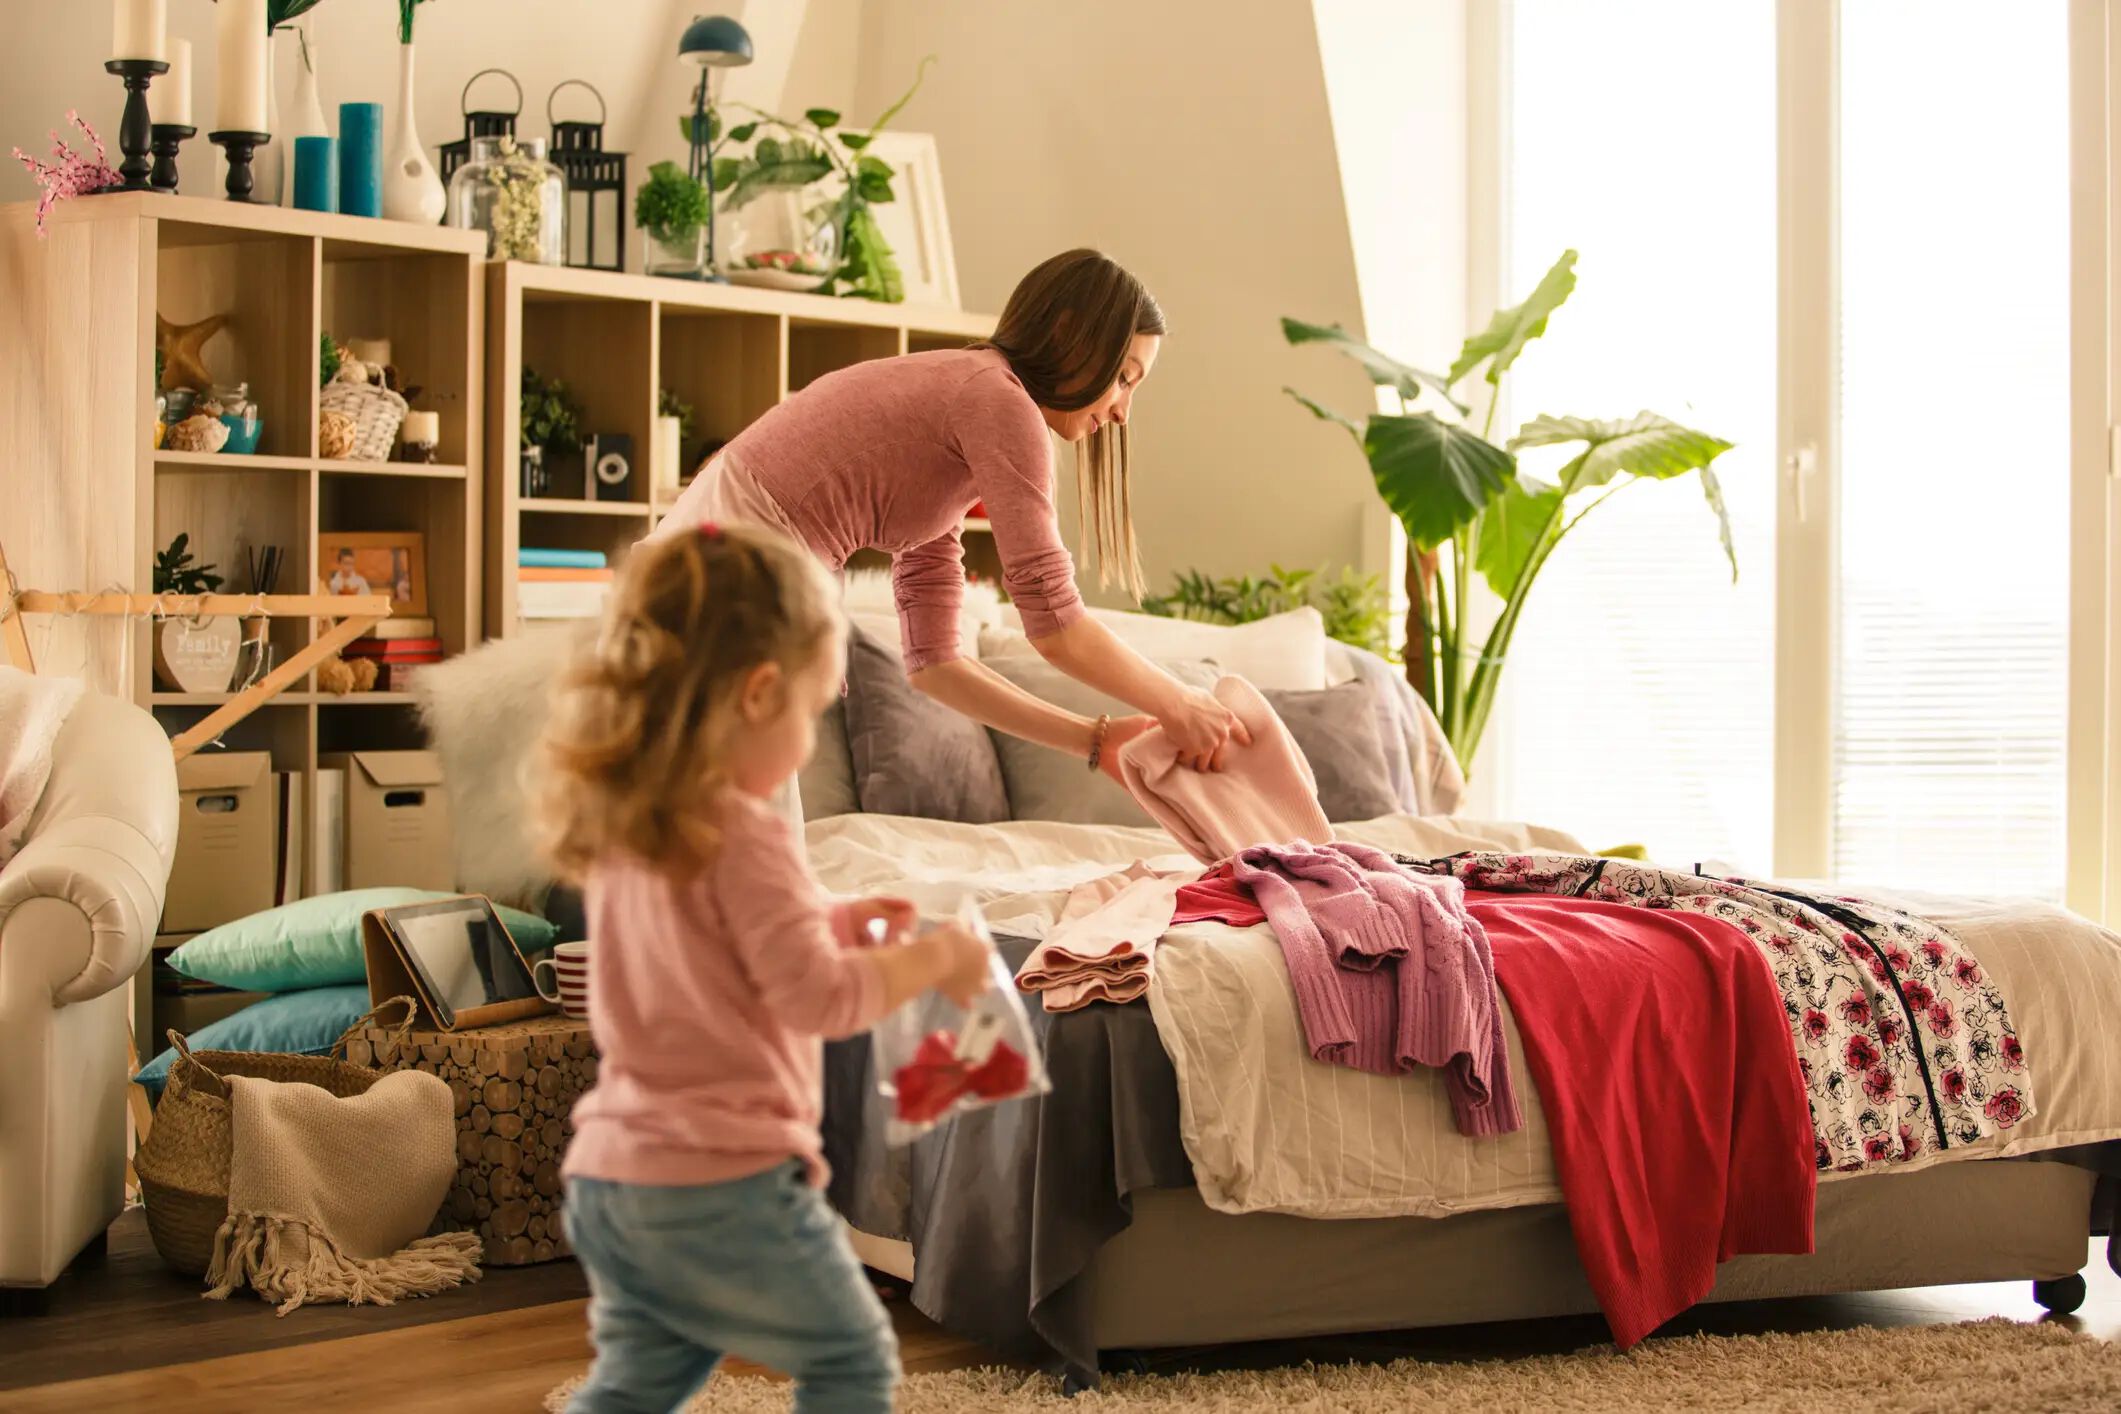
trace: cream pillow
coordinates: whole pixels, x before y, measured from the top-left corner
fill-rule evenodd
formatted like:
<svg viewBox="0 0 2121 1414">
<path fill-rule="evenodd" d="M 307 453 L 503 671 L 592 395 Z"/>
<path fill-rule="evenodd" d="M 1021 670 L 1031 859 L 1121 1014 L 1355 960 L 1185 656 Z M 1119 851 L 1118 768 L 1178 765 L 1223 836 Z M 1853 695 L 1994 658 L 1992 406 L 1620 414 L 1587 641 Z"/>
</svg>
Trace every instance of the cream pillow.
<svg viewBox="0 0 2121 1414">
<path fill-rule="evenodd" d="M 1322 618 L 1315 609 L 1304 607 L 1242 625 L 1218 625 L 1094 607 L 1089 613 L 1114 631 L 1128 646 L 1153 661 L 1209 662 L 1222 672 L 1242 676 L 1263 690 L 1320 690 L 1330 685 L 1326 664 L 1326 638 Z M 1038 657 L 1012 605 L 1001 610 L 1002 627 L 986 629 L 979 636 L 981 660 Z"/>
</svg>

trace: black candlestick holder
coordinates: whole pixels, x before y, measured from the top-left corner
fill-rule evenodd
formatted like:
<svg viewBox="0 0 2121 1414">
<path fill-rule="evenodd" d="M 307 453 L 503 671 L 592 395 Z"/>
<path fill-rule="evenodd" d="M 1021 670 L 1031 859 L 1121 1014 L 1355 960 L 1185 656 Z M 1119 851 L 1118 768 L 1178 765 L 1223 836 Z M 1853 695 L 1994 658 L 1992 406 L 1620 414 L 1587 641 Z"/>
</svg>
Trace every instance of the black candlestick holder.
<svg viewBox="0 0 2121 1414">
<path fill-rule="evenodd" d="M 228 167 L 225 184 L 227 200 L 249 203 L 253 186 L 251 167 L 255 149 L 270 142 L 270 134 L 265 132 L 226 130 L 208 133 L 209 141 L 224 148 Z"/>
<path fill-rule="evenodd" d="M 125 159 L 119 169 L 122 182 L 121 191 L 151 191 L 149 154 L 151 139 L 151 123 L 146 94 L 153 77 L 167 72 L 169 65 L 165 61 L 132 58 L 108 60 L 105 65 L 106 71 L 123 79 L 127 93 L 119 133 L 119 143 Z"/>
<path fill-rule="evenodd" d="M 179 187 L 179 172 L 176 160 L 182 143 L 196 135 L 196 128 L 192 126 L 156 123 L 151 126 L 152 150 L 155 159 L 150 180 L 154 190 L 176 195 Z"/>
</svg>

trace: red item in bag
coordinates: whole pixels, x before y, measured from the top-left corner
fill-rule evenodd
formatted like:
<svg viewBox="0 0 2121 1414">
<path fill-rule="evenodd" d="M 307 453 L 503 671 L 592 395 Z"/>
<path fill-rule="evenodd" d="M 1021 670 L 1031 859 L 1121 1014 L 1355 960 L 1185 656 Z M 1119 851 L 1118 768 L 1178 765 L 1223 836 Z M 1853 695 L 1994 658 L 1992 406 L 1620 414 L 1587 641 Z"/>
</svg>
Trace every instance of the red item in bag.
<svg viewBox="0 0 2121 1414">
<path fill-rule="evenodd" d="M 1028 1064 L 1024 1056 L 1004 1041 L 996 1041 L 988 1060 L 976 1066 L 968 1065 L 957 1053 L 957 1037 L 948 1031 L 934 1031 L 923 1037 L 912 1060 L 893 1073 L 896 1118 L 912 1123 L 932 1122 L 942 1116 L 957 1099 L 968 1094 L 983 1100 L 1005 1098 L 1025 1090 L 1028 1079 Z"/>
</svg>

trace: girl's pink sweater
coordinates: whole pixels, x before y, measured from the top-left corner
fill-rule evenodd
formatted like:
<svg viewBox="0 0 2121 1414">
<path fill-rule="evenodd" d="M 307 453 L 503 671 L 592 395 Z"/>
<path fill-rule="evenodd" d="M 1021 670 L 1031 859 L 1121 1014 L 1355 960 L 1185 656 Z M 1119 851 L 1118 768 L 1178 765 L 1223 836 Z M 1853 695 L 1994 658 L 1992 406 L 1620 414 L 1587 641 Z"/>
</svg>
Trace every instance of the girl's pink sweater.
<svg viewBox="0 0 2121 1414">
<path fill-rule="evenodd" d="M 801 1157 L 819 1186 L 827 1178 L 820 1140 L 822 1041 L 866 1030 L 884 1011 L 881 973 L 861 951 L 845 905 L 830 906 L 806 868 L 790 826 L 767 803 L 729 791 L 717 806 L 723 842 L 706 869 L 676 875 L 631 859 L 614 859 L 595 868 L 586 890 L 590 938 L 589 1020 L 600 1055 L 597 1083 L 574 1107 L 575 1135 L 566 1153 L 565 1174 L 647 1185 L 697 1185 L 731 1180 Z"/>
</svg>

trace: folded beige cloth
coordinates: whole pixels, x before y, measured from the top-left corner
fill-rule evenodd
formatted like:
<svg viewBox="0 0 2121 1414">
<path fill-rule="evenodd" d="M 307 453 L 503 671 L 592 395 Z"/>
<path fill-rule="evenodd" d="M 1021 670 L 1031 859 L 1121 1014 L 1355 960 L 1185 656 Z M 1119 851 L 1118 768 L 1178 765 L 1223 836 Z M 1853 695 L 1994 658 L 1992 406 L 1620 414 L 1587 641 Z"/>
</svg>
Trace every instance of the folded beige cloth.
<svg viewBox="0 0 2121 1414">
<path fill-rule="evenodd" d="M 452 1095 L 446 1082 L 423 1071 L 397 1071 L 384 1076 L 363 1094 L 343 1099 L 313 1085 L 232 1076 L 229 1215 L 217 1232 L 207 1276 L 210 1298 L 222 1299 L 244 1284 L 277 1303 L 281 1315 L 311 1300 L 389 1304 L 402 1297 L 430 1295 L 479 1277 L 480 1238 L 466 1231 L 424 1237 L 453 1181 L 457 1159 Z"/>
</svg>

